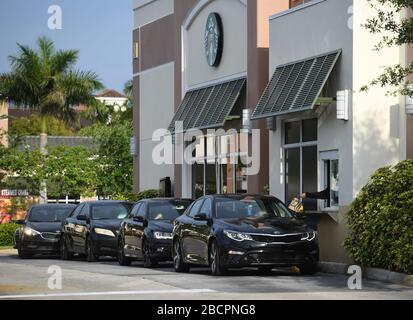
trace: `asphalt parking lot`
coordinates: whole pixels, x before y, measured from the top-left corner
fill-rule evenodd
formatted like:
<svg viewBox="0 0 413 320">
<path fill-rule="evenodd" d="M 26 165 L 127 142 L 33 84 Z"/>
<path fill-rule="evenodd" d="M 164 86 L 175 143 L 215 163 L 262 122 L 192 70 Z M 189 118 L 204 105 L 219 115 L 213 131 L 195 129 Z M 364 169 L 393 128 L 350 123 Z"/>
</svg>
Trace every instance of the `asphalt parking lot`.
<svg viewBox="0 0 413 320">
<path fill-rule="evenodd" d="M 269 275 L 263 275 L 254 270 L 235 270 L 229 276 L 219 277 L 211 276 L 208 269 L 200 268 L 193 268 L 189 274 L 176 274 L 170 264 L 164 264 L 155 269 L 143 269 L 141 262 L 135 262 L 129 267 L 120 267 L 116 261 L 108 258 L 95 263 L 88 263 L 79 257 L 72 261 L 64 261 L 48 257 L 23 260 L 18 258 L 14 250 L 0 252 L 0 300 L 11 299 L 149 299 L 181 300 L 196 299 L 212 300 L 251 299 L 402 299 L 413 299 L 413 288 L 392 284 L 363 280 L 363 289 L 355 291 L 347 288 L 347 276 L 319 273 L 314 276 L 304 276 L 295 273 L 290 270 L 276 270 Z M 53 274 L 48 273 L 50 266 L 59 266 L 62 274 L 61 289 L 49 289 L 50 278 Z"/>
</svg>

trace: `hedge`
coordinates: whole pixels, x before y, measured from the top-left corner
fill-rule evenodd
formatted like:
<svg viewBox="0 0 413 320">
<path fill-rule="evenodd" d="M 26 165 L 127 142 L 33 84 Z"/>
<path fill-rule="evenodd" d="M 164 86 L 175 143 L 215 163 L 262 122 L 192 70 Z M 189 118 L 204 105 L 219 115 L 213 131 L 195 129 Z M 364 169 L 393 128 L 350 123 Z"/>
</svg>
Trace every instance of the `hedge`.
<svg viewBox="0 0 413 320">
<path fill-rule="evenodd" d="M 19 225 L 12 223 L 7 223 L 3 224 L 0 224 L 0 246 L 11 246 L 13 243 L 13 236 L 16 229 L 19 228 Z"/>
<path fill-rule="evenodd" d="M 354 261 L 362 266 L 369 267 L 383 268 L 394 271 L 413 274 L 413 161 L 407 160 L 400 163 L 393 167 L 382 168 L 375 172 L 368 183 L 361 191 L 353 203 L 348 214 L 349 234 L 344 244 L 345 247 Z"/>
<path fill-rule="evenodd" d="M 147 190 L 141 192 L 137 194 L 131 194 L 133 193 L 127 194 L 118 194 L 111 197 L 115 200 L 122 200 L 136 202 L 141 200 L 146 199 L 156 198 L 162 196 L 159 190 Z"/>
</svg>

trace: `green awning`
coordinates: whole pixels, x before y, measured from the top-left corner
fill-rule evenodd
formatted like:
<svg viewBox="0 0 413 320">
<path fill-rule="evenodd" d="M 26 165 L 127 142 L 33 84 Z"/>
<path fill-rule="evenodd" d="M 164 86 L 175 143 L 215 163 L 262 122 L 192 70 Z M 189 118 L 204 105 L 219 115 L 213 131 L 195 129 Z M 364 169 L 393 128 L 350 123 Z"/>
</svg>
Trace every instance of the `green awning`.
<svg viewBox="0 0 413 320">
<path fill-rule="evenodd" d="M 179 121 L 183 121 L 183 132 L 193 129 L 204 129 L 220 127 L 224 126 L 225 122 L 235 105 L 246 83 L 246 78 L 235 80 L 214 85 L 209 87 L 188 91 L 180 105 L 168 129 L 173 134 L 175 130 L 175 123 Z"/>
<path fill-rule="evenodd" d="M 313 109 L 342 51 L 341 49 L 336 51 L 303 60 L 283 65 L 277 67 L 257 106 L 252 115 L 252 119 L 257 119 Z"/>
</svg>

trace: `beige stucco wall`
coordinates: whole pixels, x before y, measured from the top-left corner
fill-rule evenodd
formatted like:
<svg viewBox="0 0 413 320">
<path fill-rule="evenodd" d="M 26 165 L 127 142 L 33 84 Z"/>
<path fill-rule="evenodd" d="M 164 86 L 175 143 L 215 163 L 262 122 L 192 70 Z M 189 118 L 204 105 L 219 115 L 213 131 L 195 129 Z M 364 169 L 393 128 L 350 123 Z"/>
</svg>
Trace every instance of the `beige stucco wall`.
<svg viewBox="0 0 413 320">
<path fill-rule="evenodd" d="M 183 43 L 184 53 L 183 76 L 184 91 L 189 88 L 219 79 L 225 78 L 236 74 L 245 73 L 247 69 L 247 8 L 244 1 L 236 0 L 216 0 L 214 1 L 199 1 L 206 3 L 199 12 L 194 12 L 190 13 L 190 22 L 186 21 L 188 24 L 183 27 Z M 205 56 L 204 42 L 205 27 L 208 15 L 212 12 L 218 12 L 222 18 L 224 38 L 223 54 L 220 65 L 216 68 L 212 68 L 207 64 Z M 195 6 L 193 10 L 198 10 Z"/>
<path fill-rule="evenodd" d="M 160 142 L 152 142 L 152 136 L 155 130 L 168 127 L 174 114 L 174 63 L 170 63 L 165 65 L 145 71 L 140 74 L 140 96 L 139 100 L 140 112 L 139 152 L 140 158 L 140 190 L 154 189 L 158 189 L 160 179 L 166 177 L 174 178 L 174 170 L 173 165 L 158 165 L 153 162 L 152 157 L 152 152 L 154 148 Z"/>
<path fill-rule="evenodd" d="M 381 73 L 383 65 L 391 65 L 402 63 L 401 56 L 402 49 L 397 47 L 385 49 L 379 52 L 373 51 L 374 45 L 379 39 L 360 26 L 367 18 L 375 16 L 375 12 L 366 1 L 354 1 L 354 46 L 353 53 L 354 57 L 353 78 L 354 83 L 353 108 L 354 131 L 353 138 L 353 160 L 354 164 L 353 179 L 353 195 L 355 196 L 376 169 L 385 166 L 394 164 L 404 158 L 405 142 L 405 128 L 399 124 L 405 123 L 404 106 L 400 103 L 402 97 L 385 95 L 387 90 L 379 87 L 372 87 L 368 93 L 363 93 L 359 91 L 362 86 L 368 84 L 373 78 Z"/>
<path fill-rule="evenodd" d="M 5 146 L 7 146 L 7 136 L 4 135 L 7 134 L 8 130 L 8 118 L 2 119 L 5 115 L 7 118 L 8 112 L 8 108 L 6 102 L 4 102 L 0 101 L 0 143 L 4 145 Z"/>
</svg>

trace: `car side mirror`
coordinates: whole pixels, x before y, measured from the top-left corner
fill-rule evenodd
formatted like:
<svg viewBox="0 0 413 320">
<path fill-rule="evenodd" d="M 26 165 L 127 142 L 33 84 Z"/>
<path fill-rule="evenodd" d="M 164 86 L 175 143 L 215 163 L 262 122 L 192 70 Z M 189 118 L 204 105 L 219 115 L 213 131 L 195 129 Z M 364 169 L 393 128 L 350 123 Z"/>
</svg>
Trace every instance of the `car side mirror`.
<svg viewBox="0 0 413 320">
<path fill-rule="evenodd" d="M 134 218 L 133 216 L 133 221 L 143 223 L 145 220 L 143 216 L 135 216 Z"/>
<path fill-rule="evenodd" d="M 194 220 L 199 221 L 208 221 L 210 220 L 207 214 L 205 213 L 198 213 L 198 214 L 194 216 Z"/>
<path fill-rule="evenodd" d="M 77 216 L 77 219 L 80 221 L 87 221 L 88 219 L 88 217 L 86 215 L 82 214 L 81 214 Z"/>
<path fill-rule="evenodd" d="M 17 220 L 13 222 L 16 224 L 21 225 L 25 224 L 25 220 L 19 219 L 21 220 Z"/>
</svg>

